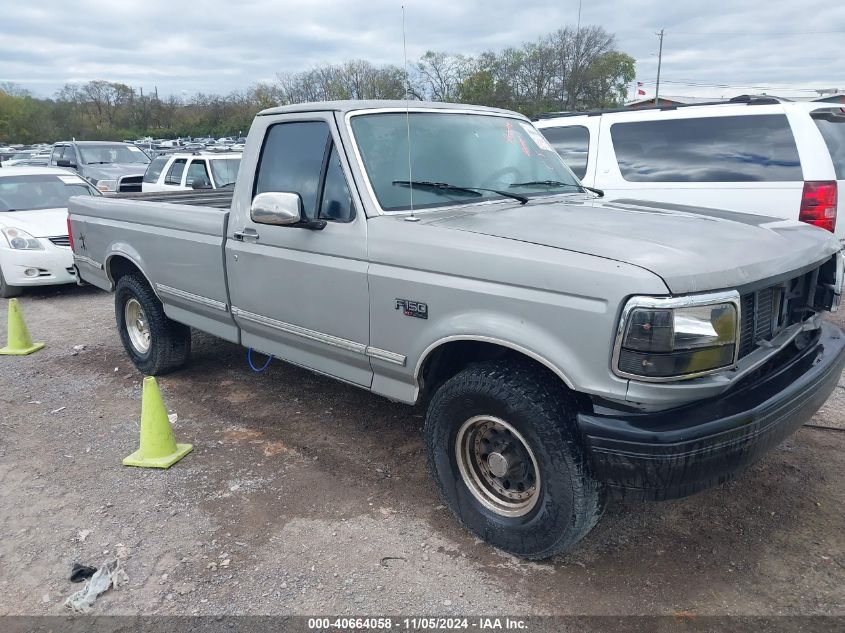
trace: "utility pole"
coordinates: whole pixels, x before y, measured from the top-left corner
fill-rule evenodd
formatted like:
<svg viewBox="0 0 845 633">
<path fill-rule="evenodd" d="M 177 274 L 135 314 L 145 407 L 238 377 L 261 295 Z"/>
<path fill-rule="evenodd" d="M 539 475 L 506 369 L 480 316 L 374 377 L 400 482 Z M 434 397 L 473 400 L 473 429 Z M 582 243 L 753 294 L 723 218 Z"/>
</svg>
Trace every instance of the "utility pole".
<svg viewBox="0 0 845 633">
<path fill-rule="evenodd" d="M 658 64 L 656 84 L 655 99 L 654 104 L 659 106 L 660 71 L 661 73 L 662 55 L 662 50 L 664 34 L 664 29 L 662 28 L 660 32 L 657 34 L 659 38 L 659 43 Z"/>
</svg>

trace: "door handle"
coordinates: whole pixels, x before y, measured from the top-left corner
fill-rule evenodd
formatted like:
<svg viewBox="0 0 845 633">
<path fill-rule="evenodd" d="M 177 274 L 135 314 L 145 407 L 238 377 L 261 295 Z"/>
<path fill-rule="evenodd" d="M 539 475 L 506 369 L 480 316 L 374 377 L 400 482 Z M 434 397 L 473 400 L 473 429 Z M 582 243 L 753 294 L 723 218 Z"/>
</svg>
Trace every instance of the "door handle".
<svg viewBox="0 0 845 633">
<path fill-rule="evenodd" d="M 236 230 L 233 234 L 233 238 L 238 241 L 245 242 L 254 242 L 259 239 L 259 235 L 255 229 L 251 228 L 245 228 L 237 232 Z"/>
</svg>

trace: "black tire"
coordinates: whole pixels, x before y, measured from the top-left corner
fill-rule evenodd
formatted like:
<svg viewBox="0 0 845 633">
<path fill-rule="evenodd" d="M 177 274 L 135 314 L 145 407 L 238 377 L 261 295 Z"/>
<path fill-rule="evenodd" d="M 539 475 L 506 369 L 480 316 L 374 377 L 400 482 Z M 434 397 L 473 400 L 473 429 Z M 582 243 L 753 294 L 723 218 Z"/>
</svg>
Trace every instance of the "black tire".
<svg viewBox="0 0 845 633">
<path fill-rule="evenodd" d="M 0 298 L 13 298 L 18 296 L 22 294 L 23 290 L 21 287 L 8 285 L 2 273 L 2 269 L 0 269 Z"/>
<path fill-rule="evenodd" d="M 571 548 L 594 527 L 604 511 L 604 489 L 591 475 L 589 461 L 575 426 L 574 416 L 576 410 L 574 398 L 556 378 L 539 368 L 527 364 L 490 361 L 471 365 L 443 384 L 434 394 L 427 412 L 425 432 L 430 467 L 448 506 L 469 530 L 495 547 L 524 558 L 543 559 Z M 494 416 L 513 428 L 533 453 L 537 465 L 539 483 L 533 507 L 521 516 L 506 516 L 484 505 L 470 488 L 458 464 L 458 432 L 478 416 Z"/>
<path fill-rule="evenodd" d="M 144 278 L 139 275 L 129 274 L 120 278 L 116 286 L 115 297 L 115 312 L 118 329 L 124 348 L 137 369 L 145 375 L 161 375 L 178 369 L 189 359 L 191 347 L 191 333 L 189 327 L 171 320 L 166 316 L 161 303 Z M 140 304 L 146 318 L 146 326 L 149 332 L 149 349 L 142 351 L 137 349 L 131 340 L 126 320 L 126 306 L 133 298 Z"/>
</svg>

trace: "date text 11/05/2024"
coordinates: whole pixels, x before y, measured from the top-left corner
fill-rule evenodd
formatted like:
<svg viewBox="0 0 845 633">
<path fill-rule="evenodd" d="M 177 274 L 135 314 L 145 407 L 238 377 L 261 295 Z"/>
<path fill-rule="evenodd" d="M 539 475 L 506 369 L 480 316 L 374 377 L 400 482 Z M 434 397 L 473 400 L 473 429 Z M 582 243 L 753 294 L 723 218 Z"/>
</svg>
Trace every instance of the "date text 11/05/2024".
<svg viewBox="0 0 845 633">
<path fill-rule="evenodd" d="M 492 617 L 467 618 L 463 617 L 419 617 L 403 618 L 381 617 L 359 617 L 355 618 L 308 618 L 308 628 L 312 630 L 330 629 L 335 630 L 365 630 L 369 629 L 382 630 L 452 630 L 527 630 L 528 624 L 525 619 Z"/>
</svg>

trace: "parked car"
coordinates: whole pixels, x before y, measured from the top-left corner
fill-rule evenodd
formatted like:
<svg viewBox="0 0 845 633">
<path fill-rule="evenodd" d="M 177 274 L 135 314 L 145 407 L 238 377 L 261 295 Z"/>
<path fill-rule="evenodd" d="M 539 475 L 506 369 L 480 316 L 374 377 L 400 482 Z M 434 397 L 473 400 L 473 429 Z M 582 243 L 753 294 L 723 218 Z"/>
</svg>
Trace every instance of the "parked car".
<svg viewBox="0 0 845 633">
<path fill-rule="evenodd" d="M 253 123 L 234 191 L 171 193 L 139 200 L 75 197 L 69 207 L 74 255 L 82 280 L 115 293 L 117 327 L 128 355 L 140 372 L 153 375 L 175 370 L 189 360 L 193 327 L 404 403 L 425 405 L 428 460 L 446 503 L 471 531 L 499 548 L 524 557 L 543 558 L 575 545 L 600 519 L 608 493 L 651 500 L 679 497 L 725 481 L 799 428 L 833 392 L 845 363 L 845 335 L 822 314 L 837 307 L 842 290 L 843 260 L 839 242 L 827 231 L 793 220 L 660 203 L 604 203 L 585 189 L 528 119 L 509 111 L 455 104 L 339 101 L 286 106 L 262 111 Z"/>
<path fill-rule="evenodd" d="M 156 157 L 149 165 L 143 179 L 142 191 L 147 192 L 172 191 L 195 189 L 215 189 L 234 185 L 241 159 L 241 153 L 218 153 L 212 154 L 190 153 L 175 153 Z"/>
<path fill-rule="evenodd" d="M 722 103 L 551 115 L 536 122 L 540 130 L 584 184 L 604 190 L 608 199 L 627 198 L 703 206 L 804 221 L 833 231 L 840 241 L 845 241 L 845 220 L 837 222 L 838 211 L 845 210 L 845 110 L 822 103 L 781 102 L 773 98 L 744 98 Z"/>
<path fill-rule="evenodd" d="M 65 170 L 46 167 L 31 167 L 13 166 L 0 169 L 0 297 L 8 298 L 20 294 L 25 287 L 71 283 L 77 280 L 68 236 L 67 221 L 67 200 L 73 195 L 96 196 L 99 192 L 77 175 Z"/>
<path fill-rule="evenodd" d="M 34 160 L 36 164 L 41 164 L 46 165 L 50 155 L 49 151 L 45 153 L 35 150 L 26 150 L 15 154 L 5 161 L 3 166 L 8 167 L 22 165 L 32 165 Z"/>
<path fill-rule="evenodd" d="M 50 165 L 72 169 L 102 192 L 106 193 L 125 192 L 140 192 L 144 172 L 150 160 L 146 153 L 135 145 L 118 142 L 91 141 L 56 142 L 50 157 Z"/>
</svg>

